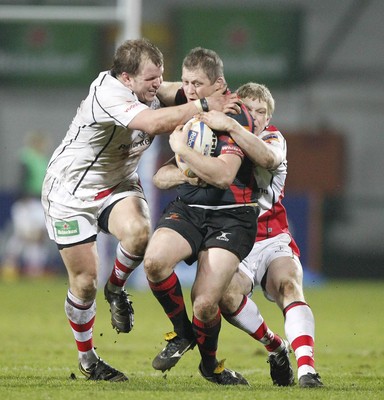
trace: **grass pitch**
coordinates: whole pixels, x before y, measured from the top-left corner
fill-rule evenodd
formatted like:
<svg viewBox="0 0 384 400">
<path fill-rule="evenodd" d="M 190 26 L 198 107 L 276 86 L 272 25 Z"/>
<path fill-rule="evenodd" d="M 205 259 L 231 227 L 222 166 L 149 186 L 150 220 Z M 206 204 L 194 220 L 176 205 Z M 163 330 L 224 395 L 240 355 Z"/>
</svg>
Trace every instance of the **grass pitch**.
<svg viewBox="0 0 384 400">
<path fill-rule="evenodd" d="M 118 334 L 111 328 L 108 307 L 100 291 L 97 301 L 97 316 L 94 331 L 94 344 L 99 355 L 113 366 L 125 372 L 129 377 L 129 383 L 87 382 L 79 373 L 77 367 L 77 354 L 72 334 L 64 312 L 64 301 L 67 289 L 67 281 L 63 277 L 35 281 L 0 282 L 0 399 L 42 400 L 47 399 L 102 399 L 117 398 L 132 399 L 213 400 L 266 399 L 270 400 L 301 399 L 349 399 L 384 399 L 384 343 L 383 338 L 384 316 L 384 282 L 337 281 L 327 282 L 321 286 L 306 288 L 306 297 L 313 310 L 316 320 L 316 366 L 326 387 L 318 389 L 302 389 L 297 386 L 286 388 L 273 387 L 269 374 L 269 366 L 266 362 L 267 355 L 263 347 L 244 333 L 229 325 L 223 319 L 218 357 L 227 359 L 226 365 L 242 373 L 250 381 L 251 387 L 221 387 L 205 381 L 198 375 L 199 354 L 197 348 L 187 353 L 175 368 L 165 374 L 152 369 L 151 360 L 164 345 L 163 335 L 172 328 L 150 291 L 132 291 L 135 311 L 135 327 L 130 334 Z M 261 292 L 256 292 L 253 297 L 270 327 L 284 336 L 282 314 L 275 305 L 265 300 Z M 291 353 L 291 360 L 296 373 L 296 363 Z M 185 291 L 185 298 L 189 297 L 189 292 Z M 77 379 L 70 379 L 72 373 Z"/>
</svg>

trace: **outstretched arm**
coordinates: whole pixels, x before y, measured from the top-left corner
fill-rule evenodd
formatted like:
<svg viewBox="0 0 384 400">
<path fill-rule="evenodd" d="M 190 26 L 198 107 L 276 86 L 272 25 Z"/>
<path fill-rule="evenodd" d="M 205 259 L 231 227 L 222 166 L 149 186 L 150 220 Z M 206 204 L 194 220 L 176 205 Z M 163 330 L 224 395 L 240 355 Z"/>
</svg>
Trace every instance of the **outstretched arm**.
<svg viewBox="0 0 384 400">
<path fill-rule="evenodd" d="M 281 163 L 284 157 L 281 150 L 270 145 L 265 142 L 256 135 L 250 132 L 238 123 L 237 121 L 221 112 L 213 111 L 206 113 L 200 113 L 198 118 L 213 129 L 228 132 L 238 145 L 251 160 L 254 164 L 270 170 L 276 169 Z"/>
<path fill-rule="evenodd" d="M 138 113 L 129 124 L 129 128 L 140 130 L 152 135 L 155 135 L 163 133 L 168 133 L 174 130 L 176 126 L 183 124 L 193 117 L 196 114 L 202 110 L 201 104 L 200 100 L 196 100 L 179 106 L 167 107 L 155 110 L 148 108 Z M 223 95 L 219 95 L 211 96 L 206 99 L 210 110 L 217 110 L 222 111 L 231 108 L 235 110 L 238 109 L 238 99 L 236 94 L 227 94 Z"/>
<path fill-rule="evenodd" d="M 161 85 L 157 92 L 157 96 L 162 103 L 166 106 L 174 106 L 175 104 L 175 99 L 177 91 L 181 88 L 182 84 L 182 82 L 172 82 L 164 81 Z"/>
</svg>

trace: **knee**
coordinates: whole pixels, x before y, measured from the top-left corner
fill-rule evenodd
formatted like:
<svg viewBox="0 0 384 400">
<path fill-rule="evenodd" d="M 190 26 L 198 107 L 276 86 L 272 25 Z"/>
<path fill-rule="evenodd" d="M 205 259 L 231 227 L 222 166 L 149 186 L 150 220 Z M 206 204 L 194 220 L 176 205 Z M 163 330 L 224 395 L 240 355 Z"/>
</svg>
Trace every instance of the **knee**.
<svg viewBox="0 0 384 400">
<path fill-rule="evenodd" d="M 145 255 L 144 260 L 144 270 L 147 277 L 150 281 L 154 282 L 158 282 L 163 280 L 168 276 L 169 276 L 172 271 L 171 269 L 170 273 L 167 267 L 167 266 L 158 259 L 153 256 L 149 255 Z"/>
<path fill-rule="evenodd" d="M 89 284 L 91 285 L 83 286 L 81 292 L 82 292 L 82 296 L 81 296 L 85 301 L 89 301 L 94 300 L 96 296 L 96 292 L 97 288 L 96 289 L 96 284 Z"/>
<path fill-rule="evenodd" d="M 240 304 L 243 297 L 243 295 L 238 294 L 229 290 L 227 290 L 220 301 L 219 305 L 220 309 L 223 314 L 232 314 L 236 312 Z"/>
<path fill-rule="evenodd" d="M 213 302 L 206 296 L 199 296 L 194 300 L 193 305 L 193 312 L 196 317 L 201 321 L 206 323 L 211 321 L 216 317 L 219 310 L 218 305 Z"/>
<path fill-rule="evenodd" d="M 148 222 L 131 221 L 124 226 L 121 241 L 123 247 L 128 249 L 131 253 L 135 255 L 140 256 L 144 255 L 149 240 L 150 234 L 150 226 Z"/>
<path fill-rule="evenodd" d="M 79 274 L 72 280 L 71 285 L 71 292 L 77 297 L 86 302 L 94 300 L 96 298 L 97 286 L 97 277 L 96 273 L 92 274 L 93 273 L 88 273 L 84 274 Z"/>
<path fill-rule="evenodd" d="M 280 281 L 279 288 L 279 292 L 280 296 L 284 299 L 289 299 L 290 301 L 303 300 L 302 280 L 301 277 L 294 273 L 284 277 Z"/>
</svg>

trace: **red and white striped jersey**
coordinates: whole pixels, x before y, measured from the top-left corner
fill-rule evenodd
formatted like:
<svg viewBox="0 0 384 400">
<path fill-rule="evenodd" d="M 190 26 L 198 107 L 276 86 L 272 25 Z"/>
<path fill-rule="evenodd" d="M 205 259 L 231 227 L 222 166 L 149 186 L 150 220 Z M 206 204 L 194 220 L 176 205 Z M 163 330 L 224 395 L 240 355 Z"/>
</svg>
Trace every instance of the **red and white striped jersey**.
<svg viewBox="0 0 384 400">
<path fill-rule="evenodd" d="M 287 213 L 282 201 L 284 197 L 284 190 L 287 171 L 287 147 L 285 138 L 277 128 L 273 126 L 269 126 L 257 136 L 269 145 L 274 146 L 274 148 L 281 152 L 283 161 L 276 170 L 270 170 L 257 166 L 254 167 L 255 178 L 258 186 L 259 196 L 258 201 L 260 208 L 260 214 L 258 220 L 258 227 L 257 231 L 256 242 L 276 236 L 282 233 L 287 233 L 292 237 L 289 231 Z M 296 255 L 300 255 L 299 249 L 293 238 L 290 245 Z"/>
</svg>

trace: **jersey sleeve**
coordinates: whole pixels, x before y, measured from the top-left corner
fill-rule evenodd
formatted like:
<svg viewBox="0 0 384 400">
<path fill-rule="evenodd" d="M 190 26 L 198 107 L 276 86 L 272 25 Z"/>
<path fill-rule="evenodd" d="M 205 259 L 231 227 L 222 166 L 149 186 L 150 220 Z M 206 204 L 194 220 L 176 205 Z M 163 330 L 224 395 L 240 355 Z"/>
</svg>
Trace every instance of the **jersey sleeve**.
<svg viewBox="0 0 384 400">
<path fill-rule="evenodd" d="M 94 116 L 95 120 L 101 123 L 113 122 L 116 125 L 126 128 L 135 116 L 142 111 L 149 108 L 147 105 L 140 102 L 135 94 L 129 89 L 123 86 L 119 81 L 107 74 L 106 74 L 101 82 L 97 82 L 98 84 L 90 87 L 93 95 L 88 97 L 88 107 L 92 110 L 89 114 Z"/>
<path fill-rule="evenodd" d="M 229 154 L 238 155 L 242 159 L 244 158 L 244 154 L 240 147 L 236 144 L 236 142 L 229 136 L 230 135 L 225 133 L 221 133 L 218 135 L 219 145 L 219 150 L 220 154 L 218 155 L 225 155 Z"/>
<path fill-rule="evenodd" d="M 268 126 L 259 136 L 259 138 L 269 145 L 273 146 L 275 150 L 281 152 L 283 160 L 286 159 L 286 141 L 284 137 L 281 133 L 282 132 L 278 131 L 276 127 L 272 126 Z"/>
</svg>

